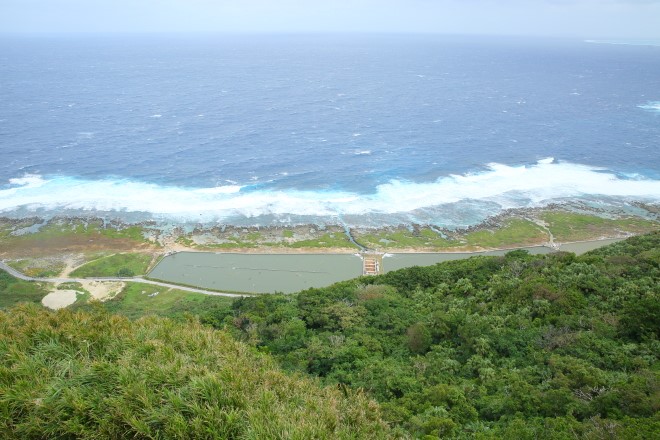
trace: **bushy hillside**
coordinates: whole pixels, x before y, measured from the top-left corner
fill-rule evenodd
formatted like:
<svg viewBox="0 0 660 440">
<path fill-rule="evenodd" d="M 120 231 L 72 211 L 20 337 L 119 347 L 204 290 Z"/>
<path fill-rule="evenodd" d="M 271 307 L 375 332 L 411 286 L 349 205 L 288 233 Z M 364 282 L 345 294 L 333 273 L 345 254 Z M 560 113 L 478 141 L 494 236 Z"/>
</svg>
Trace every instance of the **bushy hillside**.
<svg viewBox="0 0 660 440">
<path fill-rule="evenodd" d="M 25 304 L 0 312 L 0 437 L 22 439 L 80 438 L 85 439 L 194 439 L 333 439 L 388 438 L 392 435 L 380 418 L 378 406 L 360 393 L 344 389 L 322 388 L 312 379 L 281 373 L 269 356 L 261 355 L 228 335 L 193 322 L 183 323 L 164 318 L 149 317 L 134 321 L 104 312 L 76 313 L 69 311 L 50 312 L 36 305 Z"/>
<path fill-rule="evenodd" d="M 286 368 L 320 377 L 328 384 L 343 383 L 354 389 L 363 388 L 383 404 L 385 417 L 418 437 L 505 439 L 597 439 L 606 438 L 641 439 L 660 438 L 659 338 L 660 334 L 660 234 L 656 233 L 628 240 L 579 257 L 564 252 L 540 257 L 516 250 L 505 257 L 475 257 L 468 260 L 447 262 L 432 267 L 405 269 L 378 277 L 362 278 L 321 289 L 311 289 L 295 295 L 263 296 L 235 301 L 233 312 L 209 312 L 204 321 L 219 327 L 226 326 L 237 337 L 275 355 Z"/>
</svg>

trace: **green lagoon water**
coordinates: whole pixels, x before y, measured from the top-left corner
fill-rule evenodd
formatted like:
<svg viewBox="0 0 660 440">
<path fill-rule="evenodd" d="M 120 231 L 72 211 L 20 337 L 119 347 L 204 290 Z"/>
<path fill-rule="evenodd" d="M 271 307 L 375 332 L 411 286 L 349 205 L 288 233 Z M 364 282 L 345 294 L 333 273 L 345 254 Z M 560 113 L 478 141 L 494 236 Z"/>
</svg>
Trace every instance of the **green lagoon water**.
<svg viewBox="0 0 660 440">
<path fill-rule="evenodd" d="M 193 252 L 184 252 L 167 256 L 148 274 L 152 278 L 170 282 L 220 290 L 255 293 L 272 293 L 276 292 L 291 293 L 313 287 L 324 287 L 339 281 L 351 279 L 362 275 L 362 261 L 358 256 L 347 254 L 310 254 L 304 255 L 272 254 L 199 253 Z"/>
<path fill-rule="evenodd" d="M 174 283 L 218 290 L 253 293 L 272 293 L 276 292 L 291 293 L 313 287 L 324 287 L 339 281 L 355 278 L 362 275 L 362 261 L 359 256 L 348 254 L 250 254 L 194 252 L 182 252 L 165 257 L 149 274 L 151 278 Z M 387 254 L 383 257 L 383 270 L 387 272 L 414 266 L 429 266 L 441 262 L 468 258 L 479 255 L 490 256 L 501 256 L 512 250 L 500 250 L 476 253 L 409 253 Z M 560 250 L 580 254 L 620 240 L 614 239 L 561 245 Z M 546 254 L 554 251 L 548 247 L 536 246 L 523 249 L 533 254 Z"/>
<path fill-rule="evenodd" d="M 428 266 L 447 261 L 464 259 L 479 255 L 488 256 L 502 256 L 511 250 L 503 250 L 482 252 L 460 253 L 408 253 L 386 254 L 383 258 L 383 271 L 388 272 L 398 270 L 404 268 L 415 266 Z M 550 248 L 539 246 L 538 247 L 522 248 L 533 254 L 546 254 L 552 252 Z"/>
<path fill-rule="evenodd" d="M 410 253 L 386 254 L 383 259 L 383 271 L 388 272 L 414 266 L 430 266 L 441 262 L 468 258 L 479 255 L 488 256 L 502 256 L 515 249 L 510 249 L 506 250 L 501 250 L 471 253 Z M 602 240 L 560 244 L 558 251 L 574 252 L 578 256 L 587 252 L 622 240 L 623 239 L 610 239 Z M 556 251 L 548 247 L 542 246 L 533 246 L 535 247 L 519 248 L 527 251 L 531 254 L 546 254 Z"/>
</svg>

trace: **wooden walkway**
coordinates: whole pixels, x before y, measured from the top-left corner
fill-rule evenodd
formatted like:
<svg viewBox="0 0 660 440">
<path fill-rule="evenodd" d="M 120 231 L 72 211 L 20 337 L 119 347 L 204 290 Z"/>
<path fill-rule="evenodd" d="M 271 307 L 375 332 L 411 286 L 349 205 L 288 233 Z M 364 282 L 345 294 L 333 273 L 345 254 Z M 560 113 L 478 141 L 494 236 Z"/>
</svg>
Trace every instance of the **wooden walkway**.
<svg viewBox="0 0 660 440">
<path fill-rule="evenodd" d="M 363 275 L 377 275 L 382 274 L 382 254 L 377 254 L 365 253 L 361 255 L 363 262 Z"/>
</svg>

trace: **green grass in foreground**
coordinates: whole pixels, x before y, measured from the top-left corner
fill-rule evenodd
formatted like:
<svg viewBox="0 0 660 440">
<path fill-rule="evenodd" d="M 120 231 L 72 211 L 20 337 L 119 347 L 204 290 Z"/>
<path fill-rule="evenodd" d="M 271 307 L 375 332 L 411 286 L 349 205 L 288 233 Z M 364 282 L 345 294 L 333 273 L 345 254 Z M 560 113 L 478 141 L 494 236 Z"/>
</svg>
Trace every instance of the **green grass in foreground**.
<svg viewBox="0 0 660 440">
<path fill-rule="evenodd" d="M 152 259 L 151 254 L 133 253 L 127 253 L 123 254 L 117 254 L 101 258 L 90 262 L 78 268 L 71 273 L 70 277 L 102 277 L 107 276 L 111 277 L 118 276 L 127 276 L 144 275 Z"/>
<path fill-rule="evenodd" d="M 660 223 L 639 218 L 609 219 L 591 215 L 557 211 L 555 212 L 544 212 L 539 217 L 548 224 L 548 228 L 552 233 L 556 241 L 578 241 L 592 239 L 607 235 L 611 235 L 616 232 L 633 233 L 645 233 L 660 229 Z"/>
<path fill-rule="evenodd" d="M 9 307 L 22 302 L 40 303 L 43 297 L 48 294 L 48 290 L 43 284 L 39 283 L 29 282 L 20 280 L 13 277 L 4 271 L 0 270 L 0 309 Z"/>
<path fill-rule="evenodd" d="M 233 299 L 226 297 L 214 296 L 140 283 L 127 283 L 123 291 L 114 298 L 103 303 L 103 307 L 109 312 L 123 315 L 132 318 L 138 318 L 150 314 L 168 317 L 182 317 L 187 314 L 203 316 L 210 311 L 228 310 L 231 306 Z M 85 308 L 90 306 L 82 306 Z"/>
<path fill-rule="evenodd" d="M 385 439 L 394 437 L 381 418 L 378 406 L 359 392 L 333 387 L 322 388 L 317 381 L 297 375 L 284 374 L 269 356 L 259 354 L 222 331 L 213 330 L 194 321 L 183 323 L 164 318 L 150 317 L 135 321 L 96 310 L 92 313 L 75 313 L 69 310 L 54 312 L 30 305 L 22 305 L 0 314 L 0 378 L 0 437 L 11 439 L 77 438 L 82 439 L 271 439 L 280 438 L 303 439 Z"/>
</svg>

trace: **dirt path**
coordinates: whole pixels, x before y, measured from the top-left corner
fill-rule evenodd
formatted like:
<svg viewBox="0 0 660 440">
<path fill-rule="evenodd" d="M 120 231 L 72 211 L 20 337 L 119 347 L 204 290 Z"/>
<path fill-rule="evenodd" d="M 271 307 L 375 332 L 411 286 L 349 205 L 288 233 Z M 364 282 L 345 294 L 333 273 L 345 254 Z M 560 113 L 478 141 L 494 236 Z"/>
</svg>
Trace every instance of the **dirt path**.
<svg viewBox="0 0 660 440">
<path fill-rule="evenodd" d="M 549 239 L 547 246 L 553 249 L 558 250 L 561 245 L 555 242 L 555 238 L 551 231 L 548 227 L 547 223 L 537 218 L 526 218 L 524 219 L 532 222 L 538 226 L 548 235 Z"/>
</svg>

